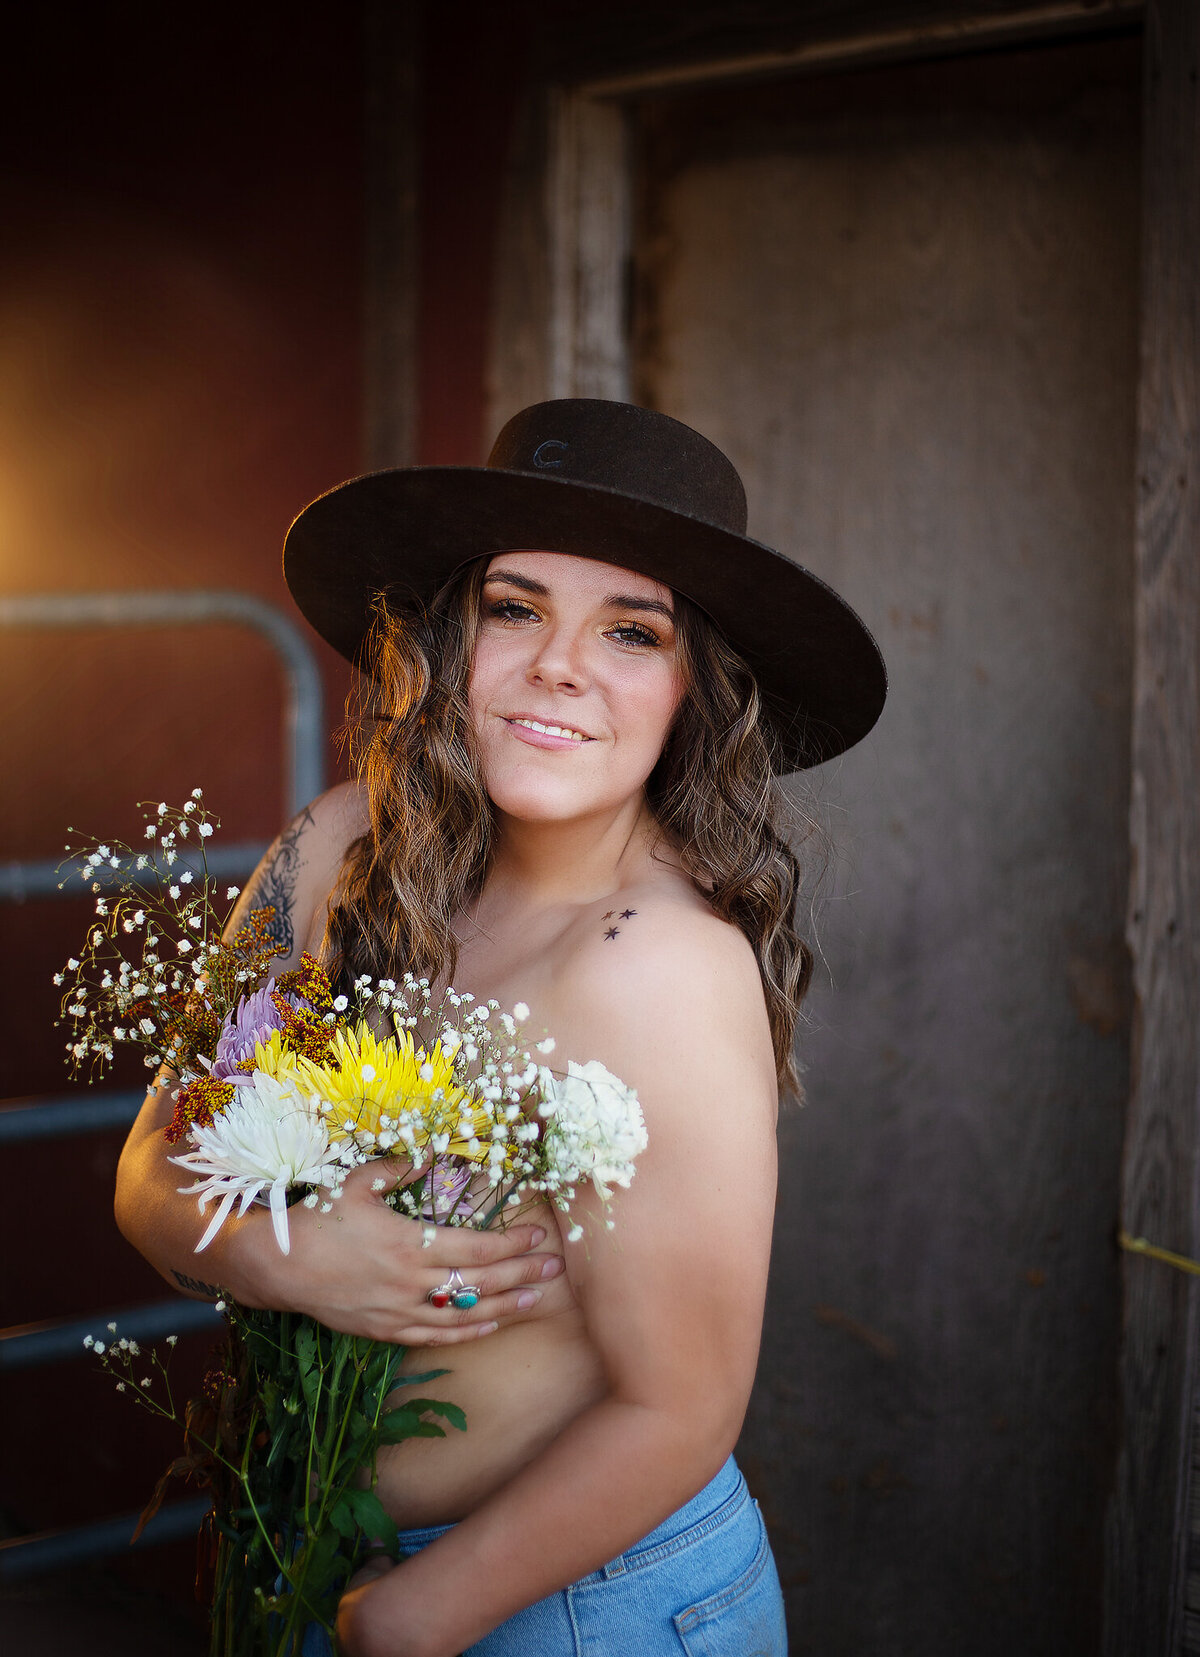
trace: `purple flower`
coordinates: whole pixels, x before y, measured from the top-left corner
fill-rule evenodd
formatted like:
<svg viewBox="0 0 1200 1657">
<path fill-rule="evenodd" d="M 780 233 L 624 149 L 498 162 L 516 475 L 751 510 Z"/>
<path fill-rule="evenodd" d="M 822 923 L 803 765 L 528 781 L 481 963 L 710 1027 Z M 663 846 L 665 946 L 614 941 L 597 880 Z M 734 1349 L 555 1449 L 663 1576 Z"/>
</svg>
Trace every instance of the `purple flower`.
<svg viewBox="0 0 1200 1657">
<path fill-rule="evenodd" d="M 435 1221 L 447 1218 L 452 1212 L 458 1219 L 468 1219 L 475 1209 L 467 1200 L 459 1200 L 479 1171 L 477 1165 L 449 1160 L 434 1163 L 422 1208 L 422 1217 Z"/>
<path fill-rule="evenodd" d="M 242 1062 L 253 1059 L 256 1044 L 268 1042 L 274 1032 L 282 1029 L 282 1020 L 272 1001 L 272 986 L 268 985 L 249 996 L 243 997 L 232 1014 L 227 1017 L 218 1041 L 210 1073 L 215 1080 L 239 1084 L 251 1081 L 251 1075 L 241 1069 Z M 294 997 L 286 996 L 290 1005 L 297 1005 Z"/>
</svg>

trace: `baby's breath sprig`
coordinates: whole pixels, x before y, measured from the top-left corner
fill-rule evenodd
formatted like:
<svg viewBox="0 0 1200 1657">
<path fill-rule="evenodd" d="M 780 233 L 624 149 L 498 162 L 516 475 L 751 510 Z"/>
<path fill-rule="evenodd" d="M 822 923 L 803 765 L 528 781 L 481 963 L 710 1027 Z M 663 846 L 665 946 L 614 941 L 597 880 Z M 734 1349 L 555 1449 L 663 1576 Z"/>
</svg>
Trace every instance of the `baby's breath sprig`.
<svg viewBox="0 0 1200 1657">
<path fill-rule="evenodd" d="M 113 1377 L 117 1392 L 127 1393 L 151 1413 L 172 1421 L 179 1419 L 172 1393 L 168 1368 L 170 1359 L 164 1363 L 155 1347 L 144 1353 L 138 1341 L 118 1336 L 117 1322 L 108 1322 L 107 1328 L 108 1339 L 86 1335 L 82 1344 L 101 1360 L 102 1367 Z M 165 1337 L 168 1348 L 173 1349 L 179 1339 L 175 1334 Z"/>
<path fill-rule="evenodd" d="M 140 846 L 83 839 L 67 843 L 60 888 L 73 876 L 83 881 L 94 897 L 94 916 L 79 956 L 72 956 L 53 982 L 63 988 L 59 1023 L 68 1026 L 67 1059 L 72 1073 L 104 1074 L 121 1044 L 143 1048 L 145 1068 L 156 1071 L 166 1063 L 178 1074 L 195 1073 L 213 1052 L 225 1017 L 240 996 L 261 982 L 280 947 L 269 938 L 272 911 L 257 911 L 229 944 L 221 936 L 227 914 L 221 914 L 207 867 L 206 844 L 220 821 L 208 812 L 198 787 L 180 809 L 143 801 L 145 832 Z M 193 838 L 199 847 L 200 873 L 182 861 L 181 843 Z M 226 889 L 226 912 L 239 894 L 236 887 Z"/>
</svg>

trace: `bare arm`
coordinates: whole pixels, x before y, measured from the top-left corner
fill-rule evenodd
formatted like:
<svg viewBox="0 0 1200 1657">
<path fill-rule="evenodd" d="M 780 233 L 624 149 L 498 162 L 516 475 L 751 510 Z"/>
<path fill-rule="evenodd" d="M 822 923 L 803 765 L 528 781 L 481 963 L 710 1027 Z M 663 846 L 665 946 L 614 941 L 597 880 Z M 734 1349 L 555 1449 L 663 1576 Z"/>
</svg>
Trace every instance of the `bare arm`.
<svg viewBox="0 0 1200 1657">
<path fill-rule="evenodd" d="M 640 1090 L 650 1141 L 630 1190 L 615 1198 L 613 1233 L 592 1218 L 585 1241 L 567 1248 L 568 1271 L 608 1376 L 607 1395 L 573 1422 L 512 1480 L 454 1529 L 402 1565 L 380 1574 L 368 1571 L 342 1602 L 338 1633 L 348 1657 L 453 1657 L 512 1614 L 611 1560 L 703 1487 L 733 1448 L 751 1388 L 759 1341 L 775 1192 L 775 1085 L 770 1041 L 756 968 L 742 939 L 684 934 L 632 960 L 617 983 L 580 987 L 580 1005 L 590 1006 L 590 1030 L 574 1029 L 558 1051 L 599 1058 Z M 467 1581 L 470 1595 L 453 1591 Z"/>
<path fill-rule="evenodd" d="M 561 1270 L 557 1254 L 529 1254 L 545 1236 L 540 1228 L 516 1227 L 501 1235 L 441 1230 L 433 1246 L 424 1248 L 421 1226 L 392 1212 L 372 1189 L 372 1169 L 355 1170 L 333 1212 L 325 1216 L 299 1205 L 290 1211 L 291 1251 L 285 1258 L 275 1244 L 268 1213 L 260 1208 L 229 1219 L 203 1254 L 193 1252 L 205 1224 L 182 1170 L 170 1163 L 164 1132 L 173 1111 L 169 1090 L 150 1091 L 123 1150 L 118 1168 L 115 1209 L 120 1230 L 176 1290 L 211 1299 L 223 1290 L 246 1305 L 305 1311 L 335 1328 L 409 1345 L 446 1344 L 492 1331 L 498 1319 L 530 1309 L 517 1304 L 523 1285 L 538 1285 Z M 236 931 L 253 908 L 275 907 L 274 934 L 287 951 L 273 963 L 277 973 L 294 966 L 319 935 L 347 846 L 364 827 L 356 792 L 342 786 L 301 812 L 269 849 L 241 897 L 229 925 Z M 423 1297 L 455 1267 L 467 1268 L 484 1293 L 471 1312 L 436 1311 Z"/>
</svg>

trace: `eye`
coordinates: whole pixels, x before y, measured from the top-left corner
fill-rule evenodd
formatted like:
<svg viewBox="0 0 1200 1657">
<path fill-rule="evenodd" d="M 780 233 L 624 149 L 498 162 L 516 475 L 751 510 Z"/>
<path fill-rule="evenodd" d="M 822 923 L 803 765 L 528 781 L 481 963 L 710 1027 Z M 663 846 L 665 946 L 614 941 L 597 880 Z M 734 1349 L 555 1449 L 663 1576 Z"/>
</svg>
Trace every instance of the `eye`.
<svg viewBox="0 0 1200 1657">
<path fill-rule="evenodd" d="M 623 622 L 608 630 L 608 636 L 616 639 L 623 644 L 634 646 L 655 648 L 661 646 L 662 639 L 648 627 L 636 622 Z"/>
<path fill-rule="evenodd" d="M 531 619 L 537 620 L 537 614 L 530 606 L 516 599 L 507 598 L 493 601 L 486 606 L 487 614 L 507 624 L 519 624 Z"/>
</svg>

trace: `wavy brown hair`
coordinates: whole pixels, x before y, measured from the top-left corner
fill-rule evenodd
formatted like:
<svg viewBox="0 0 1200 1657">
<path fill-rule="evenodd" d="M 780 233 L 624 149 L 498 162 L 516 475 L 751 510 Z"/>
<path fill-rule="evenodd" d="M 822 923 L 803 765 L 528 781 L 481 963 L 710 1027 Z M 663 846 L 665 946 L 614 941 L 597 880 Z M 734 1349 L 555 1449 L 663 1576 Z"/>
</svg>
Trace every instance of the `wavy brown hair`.
<svg viewBox="0 0 1200 1657">
<path fill-rule="evenodd" d="M 493 809 L 481 775 L 468 706 L 468 683 L 487 559 L 479 558 L 454 575 L 426 607 L 378 596 L 366 656 L 371 668 L 352 692 L 347 729 L 357 772 L 366 785 L 370 828 L 349 850 L 329 917 L 326 943 L 342 979 L 363 971 L 379 978 L 407 970 L 433 981 L 454 975 L 458 954 L 452 919 L 480 892 L 488 873 L 493 847 Z M 670 734 L 646 789 L 649 808 L 684 870 L 718 916 L 739 927 L 754 949 L 764 988 L 778 1077 L 783 1090 L 800 1093 L 792 1045 L 799 1008 L 812 976 L 812 956 L 794 923 L 802 870 L 786 834 L 772 767 L 774 739 L 753 673 L 708 617 L 686 597 L 675 594 L 676 636 L 685 688 Z"/>
</svg>

